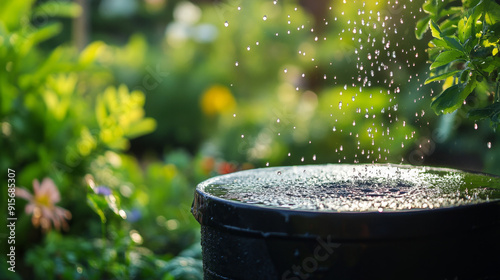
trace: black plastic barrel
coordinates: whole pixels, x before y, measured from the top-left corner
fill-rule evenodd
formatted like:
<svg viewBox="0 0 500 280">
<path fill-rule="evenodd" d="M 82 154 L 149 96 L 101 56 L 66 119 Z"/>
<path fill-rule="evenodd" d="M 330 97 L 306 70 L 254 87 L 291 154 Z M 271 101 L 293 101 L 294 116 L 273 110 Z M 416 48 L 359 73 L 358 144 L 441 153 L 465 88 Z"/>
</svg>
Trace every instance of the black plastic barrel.
<svg viewBox="0 0 500 280">
<path fill-rule="evenodd" d="M 215 177 L 199 184 L 196 190 L 192 210 L 193 215 L 201 225 L 201 237 L 205 279 L 397 279 L 500 279 L 500 177 L 448 169 L 391 165 L 316 165 L 314 166 L 276 167 L 243 171 Z"/>
</svg>

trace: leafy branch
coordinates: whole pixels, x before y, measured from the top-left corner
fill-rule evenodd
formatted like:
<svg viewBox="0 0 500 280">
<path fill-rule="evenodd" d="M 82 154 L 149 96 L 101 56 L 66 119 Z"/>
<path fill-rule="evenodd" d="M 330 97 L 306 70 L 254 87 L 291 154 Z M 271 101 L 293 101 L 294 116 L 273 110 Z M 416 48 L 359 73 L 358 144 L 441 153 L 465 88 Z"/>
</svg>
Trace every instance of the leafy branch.
<svg viewBox="0 0 500 280">
<path fill-rule="evenodd" d="M 500 44 L 500 6 L 494 0 L 464 0 L 460 1 L 446 0 L 427 0 L 422 7 L 427 15 L 416 23 L 415 35 L 418 39 L 422 39 L 429 28 L 433 37 L 429 42 L 428 52 L 430 61 L 430 75 L 425 84 L 438 81 L 444 81 L 442 93 L 433 98 L 431 106 L 437 114 L 447 114 L 461 108 L 470 95 L 474 95 L 478 102 L 476 107 L 468 110 L 469 118 L 476 120 L 489 118 L 494 129 L 500 125 Z"/>
</svg>

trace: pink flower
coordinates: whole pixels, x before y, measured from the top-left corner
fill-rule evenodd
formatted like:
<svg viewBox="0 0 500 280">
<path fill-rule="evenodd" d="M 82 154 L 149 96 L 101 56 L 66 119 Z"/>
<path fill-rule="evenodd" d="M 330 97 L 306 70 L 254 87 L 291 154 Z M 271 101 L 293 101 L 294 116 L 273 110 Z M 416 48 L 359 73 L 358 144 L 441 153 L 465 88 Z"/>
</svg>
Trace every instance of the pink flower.
<svg viewBox="0 0 500 280">
<path fill-rule="evenodd" d="M 60 194 L 52 179 L 48 178 L 44 178 L 41 185 L 37 179 L 33 180 L 34 197 L 28 190 L 21 188 L 16 188 L 16 196 L 23 198 L 29 201 L 29 202 L 26 206 L 25 210 L 27 214 L 32 214 L 32 222 L 35 227 L 41 226 L 43 231 L 46 232 L 51 229 L 51 221 L 57 230 L 60 230 L 61 226 L 65 230 L 69 229 L 66 220 L 71 219 L 71 214 L 68 210 L 54 205 L 60 201 Z"/>
</svg>

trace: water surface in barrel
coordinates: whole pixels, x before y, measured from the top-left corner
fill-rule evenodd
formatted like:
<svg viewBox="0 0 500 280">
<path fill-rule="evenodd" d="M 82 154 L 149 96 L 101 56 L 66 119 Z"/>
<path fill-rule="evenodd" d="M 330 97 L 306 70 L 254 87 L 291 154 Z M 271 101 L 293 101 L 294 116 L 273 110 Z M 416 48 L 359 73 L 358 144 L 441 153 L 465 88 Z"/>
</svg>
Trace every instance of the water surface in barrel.
<svg viewBox="0 0 500 280">
<path fill-rule="evenodd" d="M 342 212 L 388 211 L 418 209 L 432 209 L 479 203 L 497 199 L 500 199 L 500 178 L 481 174 L 464 172 L 458 170 L 423 167 L 412 167 L 400 165 L 317 165 L 313 166 L 278 167 L 249 170 L 212 178 L 199 185 L 198 189 L 213 196 L 255 205 L 303 210 L 337 211 Z"/>
</svg>

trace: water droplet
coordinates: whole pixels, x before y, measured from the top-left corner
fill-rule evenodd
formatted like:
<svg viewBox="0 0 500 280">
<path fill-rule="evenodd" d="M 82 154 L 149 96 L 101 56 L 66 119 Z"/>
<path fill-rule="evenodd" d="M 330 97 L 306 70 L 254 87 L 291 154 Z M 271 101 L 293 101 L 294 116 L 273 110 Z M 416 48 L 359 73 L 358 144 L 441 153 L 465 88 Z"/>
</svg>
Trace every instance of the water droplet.
<svg viewBox="0 0 500 280">
<path fill-rule="evenodd" d="M 334 133 L 336 130 L 337 130 L 335 126 L 334 126 L 332 130 L 333 130 Z"/>
<path fill-rule="evenodd" d="M 225 21 L 224 26 L 226 27 L 230 26 L 229 25 L 228 21 Z"/>
<path fill-rule="evenodd" d="M 477 130 L 478 128 L 478 124 L 476 122 L 474 125 L 474 129 Z"/>
<path fill-rule="evenodd" d="M 277 171 L 277 175 L 281 175 L 283 173 L 281 171 Z"/>
<path fill-rule="evenodd" d="M 242 134 L 241 137 L 242 138 L 246 137 Z"/>
<path fill-rule="evenodd" d="M 314 154 L 312 158 L 314 162 L 315 160 L 316 162 L 316 155 Z"/>
<path fill-rule="evenodd" d="M 488 149 L 491 149 L 492 148 L 492 144 L 493 143 L 489 142 L 487 144 Z"/>
<path fill-rule="evenodd" d="M 237 60 L 235 63 L 235 66 L 238 66 L 239 64 Z"/>
<path fill-rule="evenodd" d="M 339 104 L 339 109 L 342 109 L 342 101 L 340 101 Z"/>
<path fill-rule="evenodd" d="M 278 123 L 280 123 L 280 119 L 279 118 L 275 121 Z"/>
<path fill-rule="evenodd" d="M 263 17 L 264 22 L 265 21 L 267 20 L 267 16 L 265 14 Z"/>
</svg>

